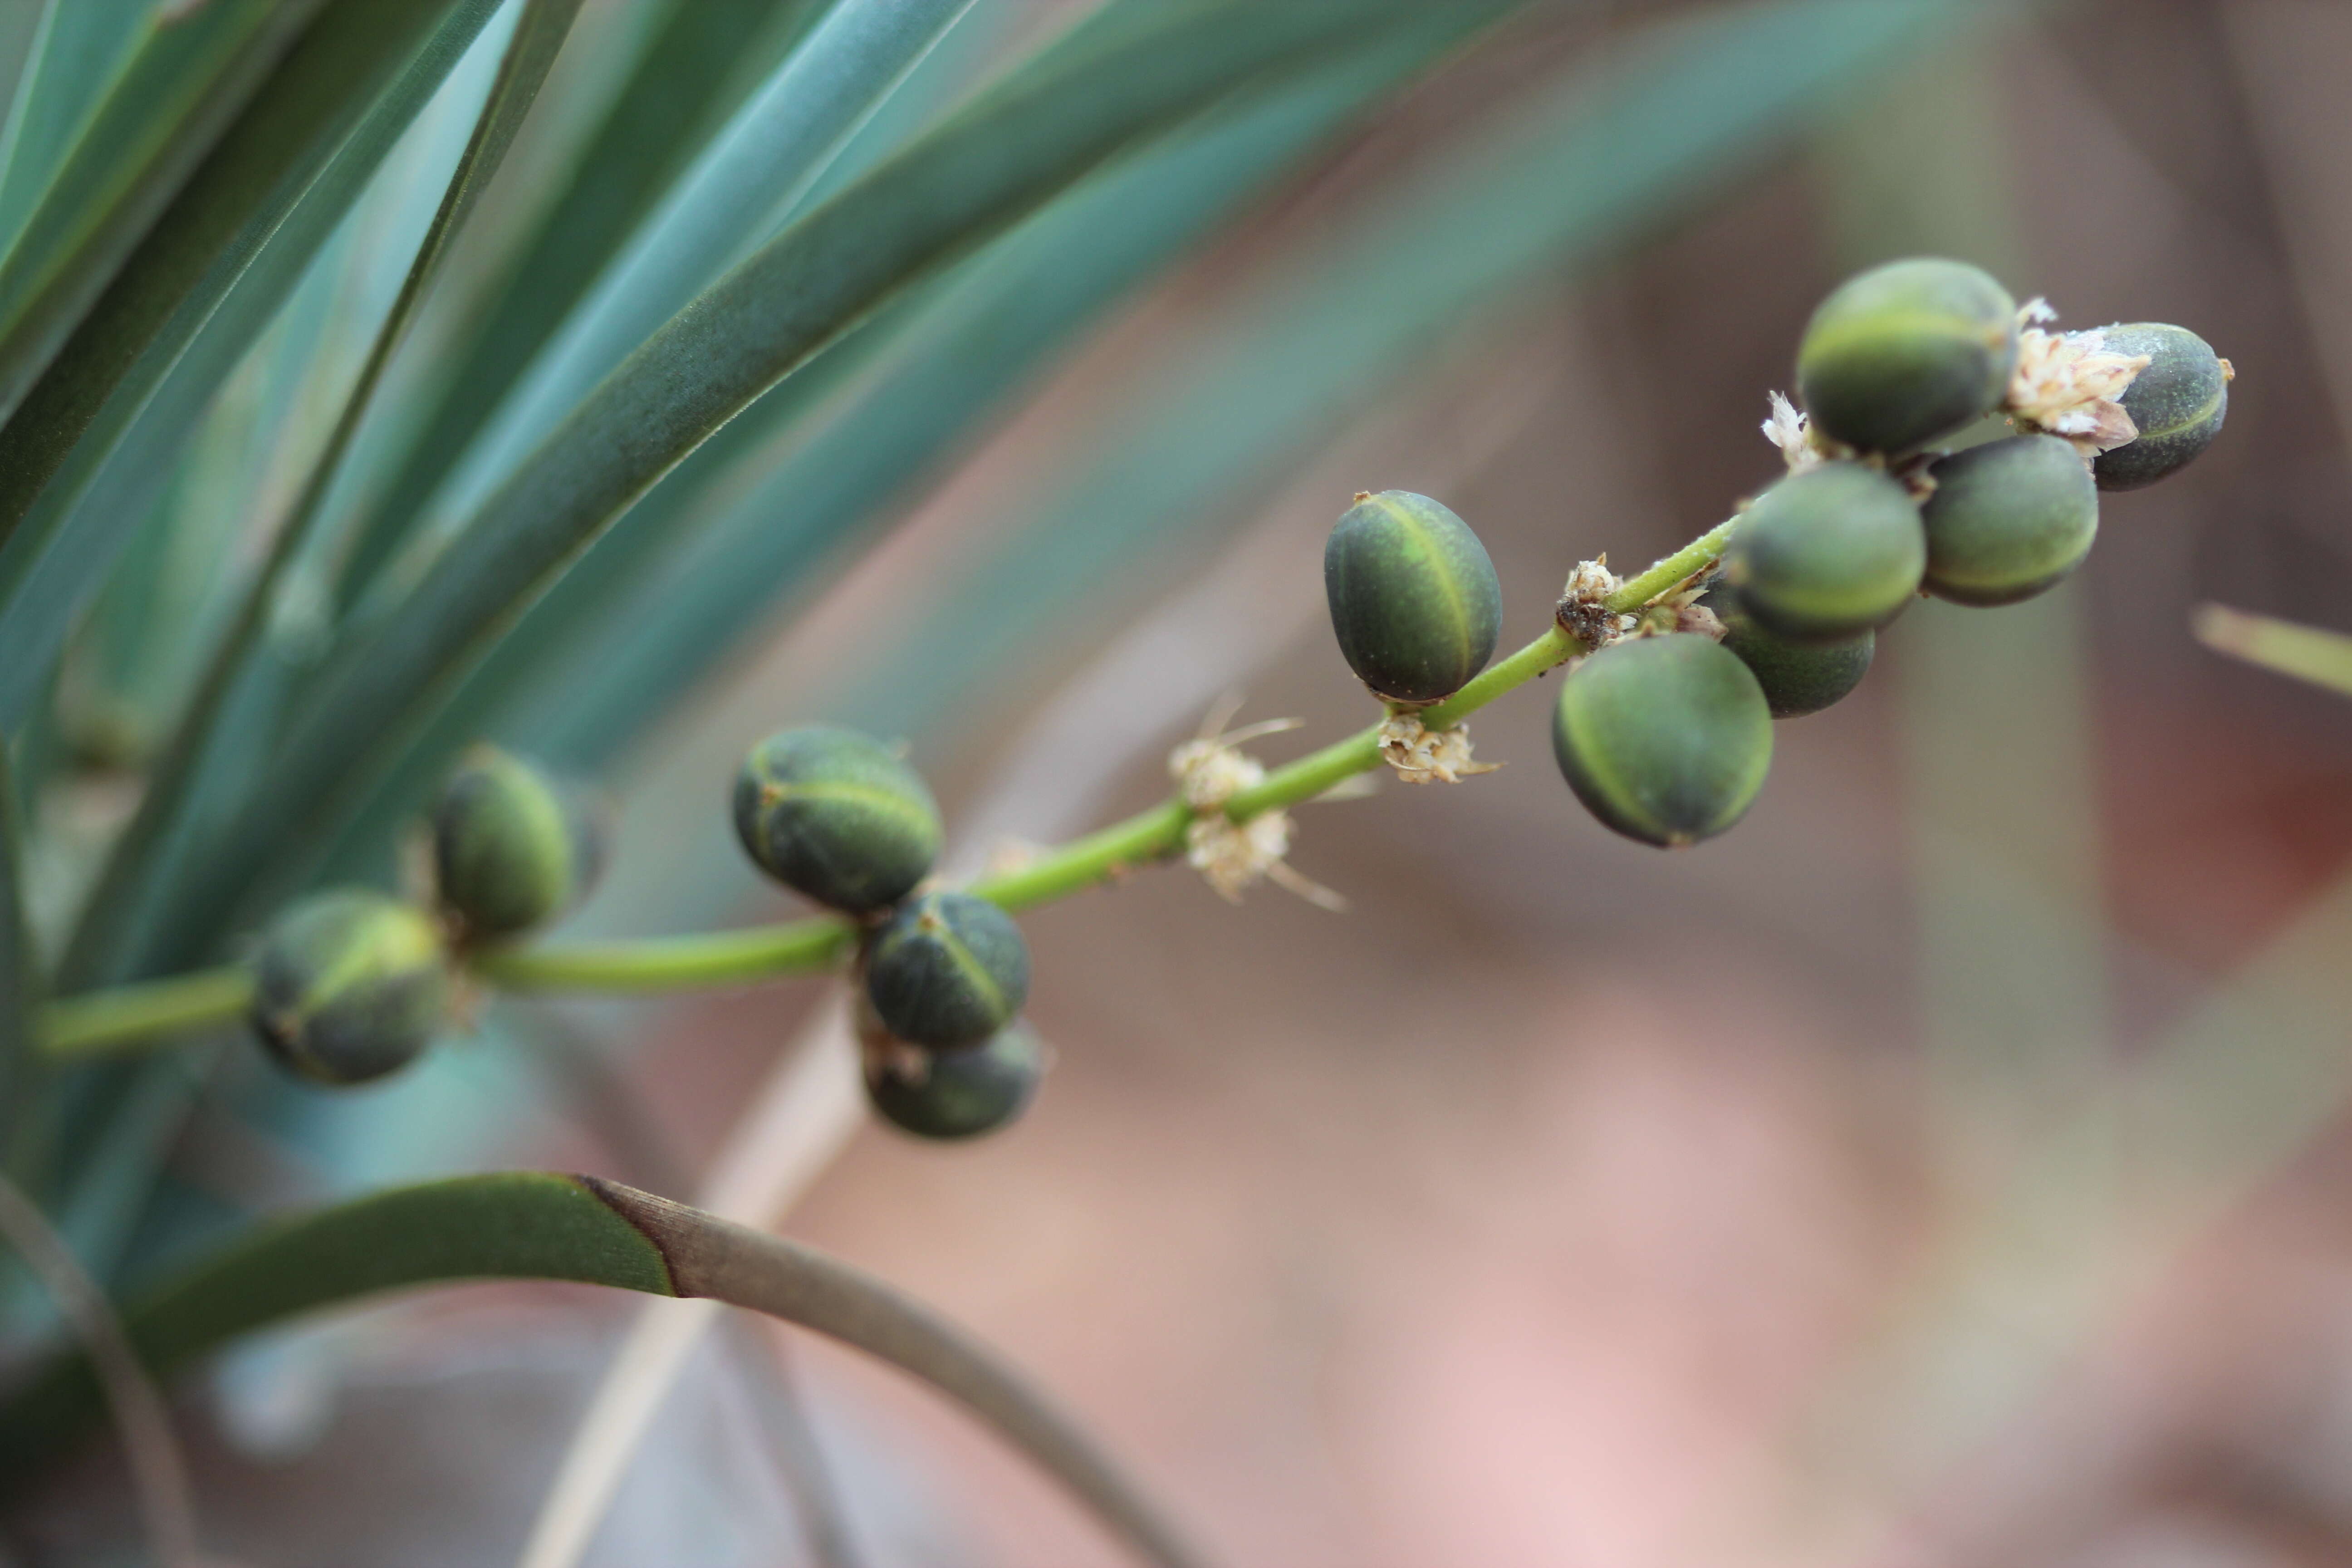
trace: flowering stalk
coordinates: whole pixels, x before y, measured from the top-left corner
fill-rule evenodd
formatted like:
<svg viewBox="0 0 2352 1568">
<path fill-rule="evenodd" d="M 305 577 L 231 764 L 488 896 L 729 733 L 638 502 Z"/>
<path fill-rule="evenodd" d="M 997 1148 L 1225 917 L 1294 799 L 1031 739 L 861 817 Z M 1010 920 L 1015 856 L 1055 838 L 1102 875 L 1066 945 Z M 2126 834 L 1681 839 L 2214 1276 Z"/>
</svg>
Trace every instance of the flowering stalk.
<svg viewBox="0 0 2352 1568">
<path fill-rule="evenodd" d="M 660 994 L 745 984 L 836 968 L 854 952 L 858 927 L 840 915 L 823 915 L 739 930 L 614 942 L 478 950 L 468 956 L 469 973 L 493 987 L 522 993 Z M 235 1020 L 250 1005 L 251 980 L 243 966 L 225 967 L 58 999 L 46 1010 L 44 1046 L 55 1057 L 84 1060 Z M 970 891 L 1014 911 L 1049 902 L 1182 853 L 1194 811 L 1179 796 L 974 883 Z M 1381 766 L 1381 724 L 1376 723 L 1281 767 L 1225 800 L 1223 813 L 1234 824 L 1316 799 L 1347 780 Z M 1585 651 L 1577 638 L 1556 624 L 1519 650 L 1491 665 L 1449 699 L 1419 711 L 1424 729 L 1442 731 L 1508 692 Z M 1622 584 L 1601 602 L 1606 610 L 1622 614 L 1648 605 L 1716 563 L 1735 525 L 1726 521 Z"/>
</svg>

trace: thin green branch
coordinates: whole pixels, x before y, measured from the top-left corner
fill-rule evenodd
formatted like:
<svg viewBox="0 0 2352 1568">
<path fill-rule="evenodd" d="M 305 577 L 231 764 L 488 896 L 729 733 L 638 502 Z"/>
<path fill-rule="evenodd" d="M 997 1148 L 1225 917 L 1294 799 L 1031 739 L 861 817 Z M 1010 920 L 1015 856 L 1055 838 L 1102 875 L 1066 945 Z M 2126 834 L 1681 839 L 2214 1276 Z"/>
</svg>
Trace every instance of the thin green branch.
<svg viewBox="0 0 2352 1568">
<path fill-rule="evenodd" d="M 470 956 L 471 970 L 485 983 L 510 991 L 656 994 L 746 984 L 836 968 L 853 951 L 857 927 L 843 917 L 828 915 L 747 929 L 609 942 L 488 950 Z M 231 968 L 90 994 L 54 1003 L 47 1012 L 46 1047 L 58 1056 L 95 1056 L 233 1017 L 245 1007 L 251 988 L 244 971 Z M 972 885 L 972 891 L 1014 911 L 1046 903 L 1181 854 L 1193 811 L 1180 797 L 1170 800 Z M 1235 822 L 1312 801 L 1381 763 L 1377 723 L 1275 770 L 1225 804 L 1224 813 Z M 1482 672 L 1453 697 L 1421 711 L 1426 727 L 1443 730 L 1580 653 L 1581 644 L 1556 625 L 1526 646 Z M 1605 603 L 1612 611 L 1632 612 L 1669 592 L 1717 560 L 1734 524 L 1726 522 L 1625 583 Z"/>
<path fill-rule="evenodd" d="M 43 1046 L 50 1055 L 87 1059 L 131 1049 L 165 1037 L 227 1023 L 240 1016 L 250 1004 L 252 985 L 249 973 L 242 966 L 229 966 L 92 992 L 52 1002 L 44 1012 Z"/>
</svg>

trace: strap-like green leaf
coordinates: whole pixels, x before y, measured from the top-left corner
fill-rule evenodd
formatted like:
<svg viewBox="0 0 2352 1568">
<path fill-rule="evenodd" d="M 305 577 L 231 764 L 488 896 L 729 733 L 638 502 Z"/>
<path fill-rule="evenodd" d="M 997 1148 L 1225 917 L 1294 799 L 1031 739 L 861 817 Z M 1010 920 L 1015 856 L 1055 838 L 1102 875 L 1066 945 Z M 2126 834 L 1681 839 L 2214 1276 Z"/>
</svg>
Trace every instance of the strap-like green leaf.
<svg viewBox="0 0 2352 1568">
<path fill-rule="evenodd" d="M 8 748 L 0 744 L 0 1167 L 12 1167 L 18 1142 L 29 1120 L 35 1078 L 39 1069 L 38 1035 L 45 988 L 26 905 L 19 816 Z"/>
<path fill-rule="evenodd" d="M 0 256 L 2 258 L 131 51 L 136 47 L 154 10 L 149 0 L 22 0 L 0 10 Z"/>
<path fill-rule="evenodd" d="M 354 600 L 391 556 L 447 473 L 547 341 L 683 168 L 757 84 L 835 0 L 662 0 L 662 9 L 635 68 L 572 170 L 566 188 L 509 259 L 499 284 L 447 368 L 437 400 L 409 438 L 388 485 L 354 528 L 341 573 L 340 603 Z"/>
<path fill-rule="evenodd" d="M 592 772 L 674 700 L 819 562 L 835 559 L 844 541 L 924 479 L 1028 382 L 1049 355 L 1344 121 L 1492 16 L 1468 10 L 1374 34 L 1360 54 L 1249 99 L 1107 173 L 984 258 L 946 292 L 908 300 L 748 409 L 643 500 L 527 614 L 379 792 L 329 874 L 357 877 L 448 758 L 466 742 L 489 733 L 561 764 Z M 770 445 L 788 432 L 794 449 L 778 465 Z M 539 699 L 560 681 L 569 692 L 560 704 Z M 564 671 L 599 670 L 593 683 L 572 682 Z"/>
<path fill-rule="evenodd" d="M 163 1377 L 239 1335 L 316 1310 L 407 1287 L 482 1278 L 570 1280 L 654 1294 L 709 1298 L 806 1327 L 876 1355 L 934 1387 L 988 1423 L 1059 1479 L 1148 1561 L 1172 1567 L 1195 1561 L 1160 1516 L 1075 1425 L 976 1342 L 890 1287 L 811 1249 L 632 1189 L 591 1178 L 520 1173 L 458 1178 L 387 1192 L 271 1226 L 160 1288 L 123 1313 L 128 1339 L 150 1369 Z M 96 1413 L 99 1389 L 84 1358 L 62 1353 L 0 1407 L 0 1494 L 31 1476 Z"/>
<path fill-rule="evenodd" d="M 1298 68 L 1351 40 L 1368 22 L 1406 8 L 1409 0 L 1295 0 L 1272 10 L 1252 0 L 1163 0 L 1152 20 L 1105 47 L 1053 50 L 788 229 L 707 291 L 620 367 L 476 515 L 412 591 L 338 653 L 240 816 L 212 850 L 224 891 L 282 890 L 306 873 L 461 678 L 524 609 L 623 510 L 751 401 L 896 295 L 1033 212 L 1117 152 L 1180 121 L 1263 72 Z"/>
<path fill-rule="evenodd" d="M 887 658 L 829 698 L 828 709 L 885 733 L 917 733 L 1052 628 L 1066 629 L 1076 609 L 1116 615 L 1112 584 L 1167 568 L 1171 552 L 1199 549 L 1218 521 L 1246 514 L 1229 499 L 1264 485 L 1283 460 L 1412 373 L 1415 354 L 1469 313 L 1499 303 L 1538 270 L 1613 256 L 1784 146 L 1828 96 L 1912 54 L 1945 29 L 2009 10 L 1971 0 L 1773 0 L 1679 17 L 1614 50 L 1606 77 L 1566 81 L 1395 188 L 1389 202 L 1284 263 L 1220 321 L 1197 327 L 1184 353 L 1161 363 L 1118 423 L 1130 437 L 1105 446 L 992 561 L 939 573 L 940 601 L 906 612 L 905 635 L 888 640 Z"/>
<path fill-rule="evenodd" d="M 266 716 L 276 672 L 258 669 L 260 637 L 284 578 L 307 544 L 378 385 L 457 232 L 504 158 L 580 11 L 581 0 L 528 0 L 501 60 L 499 71 L 439 206 L 340 416 L 261 572 L 152 777 L 138 815 L 118 841 L 79 921 L 60 973 L 68 984 L 92 984 L 135 968 L 158 900 L 167 896 L 189 839 L 224 788 L 226 753 L 249 728 L 225 721 L 234 711 Z"/>
<path fill-rule="evenodd" d="M 2199 606 L 2190 624 L 2197 637 L 2213 650 L 2344 695 L 2352 695 L 2352 636 L 2296 624 L 2211 604 Z"/>
<path fill-rule="evenodd" d="M 86 312 L 305 25 L 327 0 L 212 0 L 191 16 L 175 19 L 151 6 L 145 37 L 0 265 L 0 421 L 9 417 Z"/>
<path fill-rule="evenodd" d="M 535 446 L 594 384 L 757 242 L 768 237 L 854 132 L 965 9 L 971 0 L 840 0 L 679 179 L 583 300 L 479 439 L 467 467 L 498 476 Z"/>
<path fill-rule="evenodd" d="M 78 608 L 88 600 L 160 488 L 163 475 L 218 383 L 266 324 L 390 148 L 496 8 L 497 0 L 331 0 L 173 204 L 0 434 L 0 733 L 15 731 L 43 685 Z"/>
</svg>

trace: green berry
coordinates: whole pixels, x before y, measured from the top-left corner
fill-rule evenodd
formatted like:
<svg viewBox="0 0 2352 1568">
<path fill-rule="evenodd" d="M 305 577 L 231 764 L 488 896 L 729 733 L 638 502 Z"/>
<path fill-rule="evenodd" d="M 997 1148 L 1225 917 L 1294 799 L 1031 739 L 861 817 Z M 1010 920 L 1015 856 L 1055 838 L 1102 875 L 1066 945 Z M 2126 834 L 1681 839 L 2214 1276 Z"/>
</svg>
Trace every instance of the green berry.
<svg viewBox="0 0 2352 1568">
<path fill-rule="evenodd" d="M 1343 655 L 1359 678 L 1378 694 L 1403 702 L 1427 703 L 1451 696 L 1480 671 L 1493 655 L 1501 626 L 1500 587 L 1494 565 L 1476 536 L 1451 509 L 1423 496 L 1393 490 L 1360 497 L 1335 526 L 1327 543 L 1324 574 L 1333 626 Z"/>
<path fill-rule="evenodd" d="M 971 1139 L 1007 1126 L 1025 1110 L 1044 1077 L 1046 1064 L 1043 1046 L 1025 1024 L 1014 1023 L 975 1047 L 934 1053 L 917 1052 L 913 1064 L 887 1052 L 869 1056 L 865 1080 L 870 1101 L 880 1115 L 903 1131 L 925 1138 L 943 1140 Z"/>
<path fill-rule="evenodd" d="M 1875 628 L 1895 617 L 1916 595 L 1926 564 L 1927 548 L 1918 511 L 1903 485 L 1873 468 L 1854 463 L 1832 463 L 1785 478 L 1756 500 L 1740 519 L 1726 557 L 1725 574 L 1745 609 L 1769 630 L 1796 640 L 1839 640 Z"/>
<path fill-rule="evenodd" d="M 285 1068 L 316 1082 L 339 1086 L 368 1081 L 403 1068 L 421 1053 L 445 1024 L 453 998 L 455 980 L 440 931 L 425 910 L 366 889 L 338 889 L 313 895 L 288 909 L 268 930 L 256 960 L 251 1022 L 266 1047 Z"/>
<path fill-rule="evenodd" d="M 530 763 L 485 744 L 470 749 L 448 781 L 432 814 L 436 889 L 439 900 L 466 939 L 478 942 L 511 936 L 552 920 L 575 905 L 593 882 L 603 859 L 601 824 L 578 796 Z"/>
<path fill-rule="evenodd" d="M 1986 606 L 2016 603 L 2043 592 L 2073 572 L 2090 552 L 2097 531 L 2098 495 L 2090 472 L 2071 443 L 2056 437 L 2032 434 L 1994 441 L 1943 458 L 1930 469 L 1937 487 L 1921 509 L 1929 556 L 1923 586 L 1938 597 L 1966 605 Z"/>
<path fill-rule="evenodd" d="M 1947 259 L 1917 258 L 1891 263 L 1863 272 L 1835 289 L 1816 310 L 1802 338 L 1796 371 L 1800 396 L 1816 430 L 1864 452 L 1902 454 L 1958 429 L 2001 406 L 2019 352 L 2017 306 L 2000 284 L 1979 268 Z"/>
<path fill-rule="evenodd" d="M 866 952 L 867 994 L 876 1014 L 892 1037 L 940 1051 L 975 1045 L 1011 1024 L 1024 1003 L 1030 978 L 1026 943 L 1013 920 L 995 904 L 965 892 L 929 893 L 902 906 L 876 934 Z"/>
<path fill-rule="evenodd" d="M 2116 353 L 2151 356 L 2151 363 L 2139 373 L 2119 401 L 2140 431 L 2137 440 L 2098 456 L 2094 468 L 2098 489 L 2125 491 L 2150 485 L 2172 475 L 2198 458 L 2221 430 L 2226 417 L 2230 371 L 2203 339 L 2181 327 L 2158 323 L 2133 323 L 2103 329 L 2104 348 Z"/>
<path fill-rule="evenodd" d="M 1773 719 L 1806 716 L 1835 704 L 1857 687 L 1868 670 L 1874 656 L 1875 632 L 1867 630 L 1847 638 L 1812 643 L 1793 641 L 1768 631 L 1740 607 L 1735 592 L 1710 593 L 1707 600 L 1727 630 L 1720 646 L 1733 653 L 1756 677 Z"/>
<path fill-rule="evenodd" d="M 1725 831 L 1743 816 L 1760 789 L 1769 766 L 1773 742 L 1769 710 L 1757 678 L 1738 658 L 1702 635 L 1672 634 L 1632 639 L 1605 648 L 1581 662 L 1562 682 L 1552 727 L 1556 760 L 1575 795 L 1605 826 L 1633 839 L 1667 847 L 1684 847 Z"/>
<path fill-rule="evenodd" d="M 936 803 L 919 775 L 881 742 L 855 731 L 814 725 L 773 735 L 751 749 L 740 772 L 732 803 L 738 834 L 751 858 L 780 882 L 818 901 L 856 915 L 873 912 L 902 900 L 929 873 L 941 846 L 942 828 Z"/>
</svg>

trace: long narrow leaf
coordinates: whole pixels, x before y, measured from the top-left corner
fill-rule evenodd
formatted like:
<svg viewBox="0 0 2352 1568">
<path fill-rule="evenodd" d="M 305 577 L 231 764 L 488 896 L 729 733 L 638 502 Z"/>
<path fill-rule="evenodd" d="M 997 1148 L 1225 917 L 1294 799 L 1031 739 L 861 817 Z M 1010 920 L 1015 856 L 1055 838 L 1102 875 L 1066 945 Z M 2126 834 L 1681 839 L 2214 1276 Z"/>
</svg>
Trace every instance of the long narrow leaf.
<svg viewBox="0 0 2352 1568">
<path fill-rule="evenodd" d="M 2215 651 L 2344 695 L 2352 695 L 2352 637 L 2210 604 L 2200 606 L 2191 622 L 2197 638 Z"/>
<path fill-rule="evenodd" d="M 0 256 L 5 252 L 138 38 L 153 8 L 146 0 L 26 0 L 0 9 L 0 68 L 5 70 L 5 114 L 0 114 Z"/>
<path fill-rule="evenodd" d="M 173 21 L 150 6 L 147 35 L 0 265 L 0 421 L 8 418 L 148 230 L 324 0 L 213 0 L 191 16 Z"/>
<path fill-rule="evenodd" d="M 1200 548 L 1199 523 L 1236 514 L 1225 499 L 1261 482 L 1292 452 L 1322 436 L 1392 380 L 1441 331 L 1500 300 L 1537 271 L 1612 255 L 1783 146 L 1826 97 L 1914 52 L 1945 28 L 2004 10 L 1962 0 L 1773 0 L 1680 19 L 1622 50 L 1599 85 L 1570 84 L 1406 183 L 1381 207 L 1290 260 L 1218 325 L 1197 331 L 1181 359 L 1159 365 L 1121 426 L 1134 432 L 1036 510 L 1032 523 L 991 562 L 939 571 L 942 602 L 908 609 L 861 682 L 835 695 L 835 708 L 886 733 L 914 732 L 942 715 L 1044 627 L 1067 626 L 1074 605 L 1115 615 L 1106 585 L 1148 563 L 1164 572 L 1171 551 Z"/>
<path fill-rule="evenodd" d="M 1080 198 L 1044 218 L 935 312 L 940 318 L 808 440 L 753 485 L 705 500 L 723 515 L 691 531 L 657 490 L 644 520 L 633 515 L 550 595 L 544 609 L 575 622 L 579 636 L 541 667 L 542 679 L 569 659 L 587 659 L 606 674 L 575 701 L 552 706 L 520 698 L 497 727 L 516 744 L 574 768 L 595 769 L 674 703 L 845 539 L 930 473 L 1061 345 L 1353 113 L 1493 18 L 1466 13 L 1410 30 L 1121 167 Z M 592 613 L 588 595 L 601 586 L 615 597 L 603 614 Z M 684 545 L 655 554 L 668 532 L 688 533 Z"/>
<path fill-rule="evenodd" d="M 173 456 L 210 391 L 250 343 L 404 128 L 496 8 L 497 0 L 335 0 L 290 52 L 250 111 L 231 128 L 0 435 L 0 733 L 16 730 L 46 679 L 76 610 L 95 589 L 143 508 L 84 494 L 106 474 L 116 444 L 139 425 L 152 400 L 165 398 L 166 418 L 145 423 L 152 450 L 113 469 L 124 484 L 145 484 Z M 210 347 L 212 364 L 189 363 L 171 386 L 193 344 Z M 288 244 L 268 243 L 299 220 Z"/>
<path fill-rule="evenodd" d="M 45 988 L 26 910 L 19 816 L 8 748 L 0 745 L 0 1169 L 13 1168 L 32 1106 L 35 1076 L 38 1068 L 38 1023 Z"/>
<path fill-rule="evenodd" d="M 394 552 L 449 469 L 565 317 L 685 164 L 832 0 L 669 0 L 636 65 L 572 171 L 569 185 L 516 251 L 444 379 L 440 395 L 395 459 L 391 480 L 355 526 L 340 575 L 339 601 L 354 600 Z"/>
<path fill-rule="evenodd" d="M 890 1287 L 809 1248 L 594 1177 L 512 1173 L 457 1178 L 385 1193 L 274 1226 L 169 1283 L 124 1313 L 129 1340 L 152 1373 L 166 1376 L 235 1337 L 302 1313 L 403 1288 L 467 1279 L 538 1279 L 582 1282 L 656 1295 L 718 1300 L 823 1332 L 891 1363 L 967 1407 L 1063 1483 L 1147 1561 L 1173 1566 L 1196 1561 L 1159 1513 L 1074 1424 L 973 1340 Z M 24 1481 L 96 1412 L 99 1390 L 87 1361 L 69 1353 L 0 1408 L 0 1492 Z"/>
<path fill-rule="evenodd" d="M 1249 0 L 1171 0 L 1155 7 L 1156 23 L 1108 47 L 1052 52 L 764 247 L 683 311 L 608 379 L 482 510 L 384 621 L 355 636 L 338 655 L 236 823 L 216 841 L 209 863 L 219 870 L 201 901 L 216 914 L 256 889 L 266 898 L 303 878 L 462 678 L 523 610 L 617 515 L 744 405 L 893 297 L 1024 217 L 1117 152 L 1185 118 L 1261 73 L 1299 68 L 1358 34 L 1369 21 L 1406 9 L 1406 0 L 1296 0 L 1273 12 Z"/>
<path fill-rule="evenodd" d="M 841 0 L 684 174 L 583 301 L 477 447 L 476 470 L 497 476 L 536 445 L 595 384 L 772 227 L 822 173 L 844 142 L 970 5 L 972 0 Z M 458 507 L 481 497 L 459 490 Z"/>
<path fill-rule="evenodd" d="M 173 876 L 217 789 L 223 759 L 238 740 L 238 728 L 221 721 L 231 710 L 265 710 L 260 636 L 290 566 L 308 546 L 343 459 L 392 359 L 461 226 L 505 157 L 578 15 L 582 0 L 528 0 L 463 154 L 341 415 L 229 635 L 218 652 L 131 824 L 118 842 L 82 916 L 60 973 L 68 984 L 93 984 L 135 965 L 157 901 L 173 887 Z"/>
<path fill-rule="evenodd" d="M 528 613 L 376 795 L 331 873 L 360 876 L 405 808 L 461 744 L 491 734 L 565 766 L 593 772 L 707 668 L 757 618 L 895 500 L 905 496 L 987 422 L 1056 349 L 1339 125 L 1490 18 L 1468 12 L 1405 27 L 1354 56 L 1233 110 L 1118 166 L 1066 205 L 1043 216 L 940 299 L 922 298 L 912 322 L 877 321 L 880 351 L 845 357 L 845 343 L 749 409 L 641 502 Z M 533 700 L 568 668 L 604 672 L 560 704 Z M 812 432 L 795 421 L 816 388 L 840 394 Z M 779 463 L 768 448 L 779 438 L 793 448 Z"/>
</svg>

